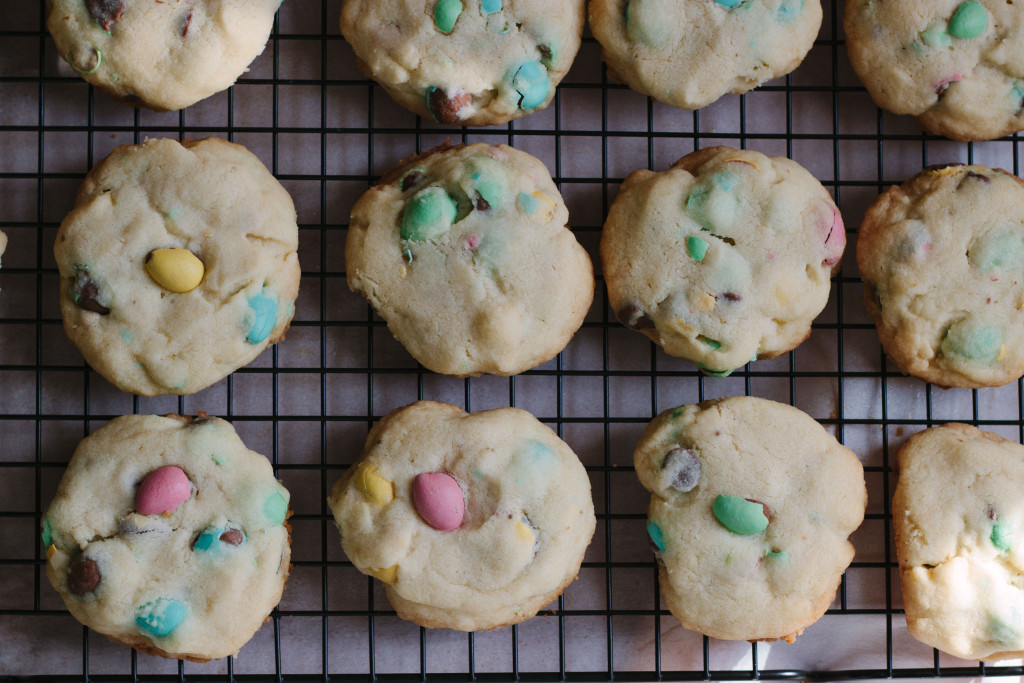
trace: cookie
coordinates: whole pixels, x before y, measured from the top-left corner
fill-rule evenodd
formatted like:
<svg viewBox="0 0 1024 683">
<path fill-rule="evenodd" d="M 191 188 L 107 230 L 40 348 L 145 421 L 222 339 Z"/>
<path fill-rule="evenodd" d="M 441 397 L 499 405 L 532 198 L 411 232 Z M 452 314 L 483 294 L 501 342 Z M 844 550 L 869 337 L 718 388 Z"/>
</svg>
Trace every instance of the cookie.
<svg viewBox="0 0 1024 683">
<path fill-rule="evenodd" d="M 201 662 L 234 654 L 253 636 L 280 599 L 289 570 L 288 492 L 276 479 L 268 459 L 247 449 L 228 422 L 210 417 L 130 415 L 113 419 L 80 443 L 43 518 L 42 533 L 48 578 L 76 620 L 111 639 L 150 654 Z"/>
<path fill-rule="evenodd" d="M 980 166 L 954 165 L 930 168 L 899 186 L 891 187 L 868 209 L 858 236 L 857 260 L 865 286 L 866 307 L 875 321 L 882 345 L 902 371 L 942 386 L 971 387 L 1002 386 L 1024 375 L 1024 290 L 1021 286 L 1021 271 L 1024 266 L 1024 181 L 1009 173 Z"/>
<path fill-rule="evenodd" d="M 831 287 L 831 276 L 838 272 L 846 241 L 842 218 L 826 190 L 805 169 L 789 159 L 715 146 L 683 157 L 666 172 L 635 171 L 624 181 L 606 219 L 600 249 L 610 305 L 621 323 L 650 337 L 669 354 L 691 360 L 708 374 L 725 375 L 752 360 L 771 358 L 797 347 L 809 334 L 812 321 L 826 305 Z"/>
<path fill-rule="evenodd" d="M 430 628 L 447 628 L 469 631 L 495 629 L 527 620 L 556 598 L 575 579 L 596 525 L 588 475 L 570 447 L 529 413 L 513 407 L 469 414 L 449 404 L 421 401 L 389 413 L 370 430 L 362 455 L 334 485 L 328 501 L 340 532 L 343 549 L 356 568 L 383 581 L 388 598 L 400 617 Z"/>
<path fill-rule="evenodd" d="M 397 103 L 421 116 L 446 125 L 486 126 L 502 124 L 548 106 L 579 49 L 584 22 L 585 0 L 427 0 L 346 0 L 341 7 L 341 32 L 356 53 L 359 70 L 382 86 Z"/>
<path fill-rule="evenodd" d="M 538 159 L 507 146 L 479 144 L 439 149 L 405 160 L 359 199 L 351 213 L 345 256 L 349 288 L 362 294 L 388 323 L 390 331 L 421 364 L 436 372 L 463 377 L 483 374 L 512 375 L 546 362 L 559 353 L 582 323 L 594 296 L 594 277 L 589 257 L 566 226 L 568 211 L 545 166 Z"/>
<path fill-rule="evenodd" d="M 4 232 L 0 231 L 0 258 L 4 254 L 7 245 L 8 239 Z"/>
<path fill-rule="evenodd" d="M 892 504 L 892 510 L 903 597 L 909 631 L 918 640 L 960 658 L 991 661 L 1024 657 L 1024 549 L 1019 542 L 1024 525 L 1024 511 L 1020 504 L 1020 492 L 1024 479 L 1024 446 L 966 424 L 950 423 L 914 434 L 898 452 L 899 478 Z"/>
<path fill-rule="evenodd" d="M 1024 129 L 1024 64 L 1018 47 L 1024 40 L 1024 14 L 1019 5 L 1003 0 L 848 0 L 844 23 L 850 62 L 878 106 L 893 113 L 914 115 L 925 131 L 962 141 L 994 139 Z"/>
<path fill-rule="evenodd" d="M 75 207 L 60 225 L 54 250 L 60 277 L 60 299 L 65 331 L 92 367 L 123 391 L 144 395 L 191 394 L 214 383 L 257 357 L 267 346 L 281 339 L 292 318 L 300 277 L 297 253 L 298 231 L 292 198 L 256 157 L 242 146 L 211 137 L 201 141 L 149 140 L 140 145 L 119 146 L 89 173 L 76 195 Z"/>
<path fill-rule="evenodd" d="M 684 406 L 660 413 L 647 427 L 634 453 L 634 464 L 641 483 L 652 494 L 648 514 L 648 532 L 658 560 L 661 596 L 684 627 L 723 640 L 786 640 L 790 642 L 826 611 L 855 552 L 847 537 L 862 523 L 867 499 L 863 470 L 858 458 L 805 413 L 791 406 L 753 397 L 739 397 Z"/>
<path fill-rule="evenodd" d="M 822 21 L 821 0 L 590 0 L 589 11 L 591 30 L 601 45 L 610 76 L 633 89 L 671 106 L 693 110 L 709 105 L 727 93 L 740 94 L 795 70 L 813 45 Z"/>
<path fill-rule="evenodd" d="M 163 111 L 181 109 L 231 86 L 265 47 L 281 0 L 64 0 L 47 0 L 49 31 L 62 58 L 87 81 L 127 104 Z"/>
</svg>

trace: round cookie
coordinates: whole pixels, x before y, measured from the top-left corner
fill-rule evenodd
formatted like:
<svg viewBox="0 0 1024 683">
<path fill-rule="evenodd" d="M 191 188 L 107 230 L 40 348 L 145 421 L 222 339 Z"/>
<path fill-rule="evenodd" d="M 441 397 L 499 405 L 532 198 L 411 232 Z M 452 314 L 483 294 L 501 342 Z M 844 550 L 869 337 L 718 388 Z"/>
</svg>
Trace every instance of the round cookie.
<svg viewBox="0 0 1024 683">
<path fill-rule="evenodd" d="M 672 106 L 692 110 L 711 104 L 727 93 L 740 94 L 795 70 L 813 45 L 822 21 L 821 0 L 590 0 L 589 15 L 592 32 L 603 48 L 603 57 L 612 78 L 623 81 L 632 89 Z"/>
<path fill-rule="evenodd" d="M 601 239 L 601 257 L 611 308 L 622 323 L 645 334 L 671 355 L 689 359 L 709 374 L 724 375 L 752 360 L 771 358 L 796 347 L 809 335 L 812 322 L 828 302 L 832 275 L 838 272 L 846 241 L 842 218 L 826 190 L 804 168 L 784 157 L 768 157 L 753 151 L 714 147 L 689 154 L 664 173 L 637 170 L 625 180 L 610 210 Z"/>
<path fill-rule="evenodd" d="M 652 494 L 648 512 L 648 533 L 657 553 L 662 598 L 684 627 L 717 638 L 729 640 L 792 640 L 826 611 L 855 552 L 847 538 L 863 521 L 867 497 L 862 466 L 854 453 L 843 446 L 808 415 L 790 406 L 750 396 L 684 406 L 663 412 L 648 425 L 636 449 L 633 459 L 640 482 Z"/>
<path fill-rule="evenodd" d="M 359 69 L 383 87 L 401 106 L 445 125 L 489 126 L 503 124 L 549 105 L 557 85 L 568 71 L 579 48 L 584 22 L 585 0 L 433 0 L 346 0 L 341 7 L 341 32 L 356 53 Z"/>
<path fill-rule="evenodd" d="M 899 186 L 891 187 L 868 209 L 857 239 L 857 263 L 866 286 L 865 300 L 886 352 L 903 371 L 942 386 L 975 387 L 1004 385 L 1024 375 L 1024 289 L 1020 273 L 1024 265 L 1024 181 L 1004 171 L 978 166 L 954 165 L 930 168 Z"/>
<path fill-rule="evenodd" d="M 351 212 L 345 255 L 349 288 L 367 298 L 411 355 L 432 371 L 463 377 L 489 374 L 512 375 L 544 363 L 559 353 L 582 323 L 594 296 L 594 277 L 589 257 L 566 226 L 568 212 L 545 166 L 538 159 L 507 146 L 478 143 L 433 151 L 405 160 L 362 196 Z"/>
<path fill-rule="evenodd" d="M 201 662 L 234 654 L 251 638 L 280 599 L 289 568 L 288 492 L 275 478 L 269 460 L 245 447 L 230 424 L 217 418 L 131 415 L 113 419 L 80 443 L 43 518 L 42 539 L 46 549 L 48 578 L 76 620 L 111 639 L 150 654 Z"/>
<path fill-rule="evenodd" d="M 362 455 L 334 485 L 328 501 L 340 532 L 343 549 L 356 568 L 384 582 L 388 598 L 400 617 L 429 628 L 449 628 L 467 631 L 494 629 L 528 620 L 557 597 L 575 579 L 596 525 L 588 475 L 571 448 L 525 410 L 505 408 L 468 414 L 456 406 L 422 400 L 387 414 L 370 432 Z"/>
<path fill-rule="evenodd" d="M 281 339 L 292 317 L 300 279 L 297 251 L 298 231 L 292 198 L 254 155 L 241 146 L 211 137 L 201 141 L 149 140 L 140 145 L 118 147 L 88 174 L 76 197 L 74 210 L 61 223 L 54 250 L 61 279 L 61 302 L 65 331 L 92 367 L 123 391 L 145 395 L 194 393 L 214 383 L 255 358 L 268 345 Z"/>
<path fill-rule="evenodd" d="M 897 114 L 912 114 L 927 132 L 964 141 L 993 139 L 1024 129 L 1024 58 L 1019 47 L 1024 39 L 1024 14 L 1018 4 L 1001 0 L 847 0 L 844 25 L 850 61 L 878 106 Z"/>
<path fill-rule="evenodd" d="M 281 0 L 181 0 L 163 2 L 147 0 L 47 0 L 49 31 L 61 56 L 87 81 L 127 104 L 144 106 L 159 111 L 181 109 L 231 86 L 265 47 Z"/>
<path fill-rule="evenodd" d="M 916 639 L 960 658 L 991 661 L 1024 657 L 1024 546 L 1020 542 L 1024 519 L 1020 493 L 1024 478 L 1024 446 L 965 424 L 951 423 L 920 432 L 911 437 L 898 452 L 899 478 L 892 504 L 894 530 L 908 629 Z"/>
</svg>

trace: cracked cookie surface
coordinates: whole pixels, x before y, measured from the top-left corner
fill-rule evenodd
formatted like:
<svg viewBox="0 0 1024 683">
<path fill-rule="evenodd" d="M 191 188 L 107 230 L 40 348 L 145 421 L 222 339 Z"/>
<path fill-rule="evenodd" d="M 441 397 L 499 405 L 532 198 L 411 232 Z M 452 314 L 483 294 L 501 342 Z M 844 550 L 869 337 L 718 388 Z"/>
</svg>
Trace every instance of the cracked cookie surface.
<svg viewBox="0 0 1024 683">
<path fill-rule="evenodd" d="M 622 185 L 608 214 L 601 240 L 601 257 L 612 310 L 623 324 L 650 337 L 669 354 L 691 360 L 709 374 L 727 374 L 752 360 L 771 358 L 798 346 L 809 334 L 811 323 L 828 302 L 832 275 L 838 271 L 846 240 L 842 219 L 829 194 L 811 174 L 790 159 L 715 146 L 683 157 L 666 172 L 635 171 Z"/>
<path fill-rule="evenodd" d="M 590 0 L 589 13 L 591 29 L 603 48 L 603 57 L 613 77 L 626 83 L 630 88 L 674 107 L 696 109 L 706 106 L 728 93 L 740 94 L 796 69 L 811 48 L 818 33 L 822 19 L 821 0 Z"/>
<path fill-rule="evenodd" d="M 144 106 L 159 111 L 181 109 L 231 86 L 265 47 L 281 0 L 47 0 L 49 31 L 62 58 L 87 81 L 127 104 Z"/>
<path fill-rule="evenodd" d="M 61 306 L 65 331 L 92 367 L 123 391 L 145 395 L 191 394 L 214 383 L 255 358 L 265 347 L 281 339 L 292 317 L 300 279 L 297 218 L 291 197 L 256 157 L 241 146 L 211 137 L 201 141 L 156 139 L 136 145 L 118 147 L 89 173 L 76 195 L 75 207 L 58 230 L 54 251 L 61 278 Z"/>
<path fill-rule="evenodd" d="M 634 463 L 640 482 L 652 495 L 648 511 L 648 532 L 659 561 L 662 598 L 684 627 L 717 638 L 732 640 L 792 640 L 826 611 L 855 550 L 847 539 L 863 520 L 867 497 L 862 466 L 854 453 L 843 446 L 810 416 L 788 405 L 751 397 L 739 397 L 678 407 L 661 413 L 648 425 L 635 450 Z"/>
<path fill-rule="evenodd" d="M 865 286 L 865 301 L 886 352 L 903 371 L 942 386 L 977 387 L 1004 385 L 1024 375 L 1024 287 L 1021 280 L 1024 267 L 1024 181 L 1000 169 L 955 164 L 929 168 L 899 186 L 890 187 L 867 211 L 859 232 L 856 257 Z"/>
<path fill-rule="evenodd" d="M 345 256 L 349 288 L 367 298 L 410 354 L 432 371 L 458 376 L 513 375 L 545 362 L 562 350 L 582 323 L 594 296 L 594 279 L 590 259 L 566 225 L 569 213 L 545 166 L 538 159 L 507 146 L 478 144 L 436 150 L 404 161 L 359 199 L 351 213 Z"/>
<path fill-rule="evenodd" d="M 892 504 L 895 537 L 908 629 L 916 639 L 958 657 L 991 661 L 1024 657 L 1024 506 L 1019 495 L 1024 478 L 1024 446 L 966 424 L 950 423 L 914 434 L 898 452 L 899 478 Z"/>
<path fill-rule="evenodd" d="M 115 418 L 80 443 L 43 518 L 42 535 L 47 552 L 46 574 L 74 617 L 89 628 L 146 653 L 201 662 L 236 653 L 255 633 L 280 598 L 289 569 L 288 491 L 275 479 L 269 460 L 245 447 L 230 424 L 220 419 L 131 415 Z"/>
<path fill-rule="evenodd" d="M 1024 129 L 1024 16 L 1020 4 L 999 0 L 851 0 L 846 3 L 845 30 L 850 61 L 878 106 L 894 113 L 913 115 L 928 132 L 960 140 L 990 140 Z"/>
<path fill-rule="evenodd" d="M 557 597 L 575 579 L 596 525 L 588 475 L 570 447 L 529 413 L 511 407 L 469 414 L 450 404 L 422 401 L 389 413 L 369 432 L 363 454 L 334 485 L 328 501 L 340 532 L 343 549 L 356 568 L 385 582 L 387 596 L 400 617 L 430 628 L 449 628 L 467 631 L 493 629 L 525 621 Z"/>
<path fill-rule="evenodd" d="M 359 69 L 382 86 L 401 105 L 419 115 L 447 125 L 489 126 L 502 124 L 547 106 L 579 50 L 584 22 L 585 0 L 348 0 L 342 5 L 341 32 L 356 52 Z"/>
</svg>

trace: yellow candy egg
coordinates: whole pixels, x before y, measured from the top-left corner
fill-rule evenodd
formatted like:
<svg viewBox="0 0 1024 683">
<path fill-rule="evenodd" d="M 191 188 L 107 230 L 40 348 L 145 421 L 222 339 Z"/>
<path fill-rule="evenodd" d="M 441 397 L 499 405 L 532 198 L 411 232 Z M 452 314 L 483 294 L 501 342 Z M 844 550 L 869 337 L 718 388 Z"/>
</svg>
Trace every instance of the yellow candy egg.
<svg viewBox="0 0 1024 683">
<path fill-rule="evenodd" d="M 150 277 L 162 288 L 175 293 L 185 293 L 193 290 L 202 282 L 205 272 L 205 268 L 202 262 L 197 256 L 187 249 L 181 248 L 157 249 L 149 254 L 145 262 L 145 268 Z"/>
<path fill-rule="evenodd" d="M 385 583 L 393 583 L 396 581 L 398 569 L 398 564 L 386 568 L 378 569 L 369 568 L 369 573 L 376 578 Z"/>
<path fill-rule="evenodd" d="M 382 505 L 388 505 L 394 498 L 394 486 L 392 482 L 381 476 L 370 465 L 361 465 L 354 475 L 354 486 L 373 502 Z"/>
</svg>

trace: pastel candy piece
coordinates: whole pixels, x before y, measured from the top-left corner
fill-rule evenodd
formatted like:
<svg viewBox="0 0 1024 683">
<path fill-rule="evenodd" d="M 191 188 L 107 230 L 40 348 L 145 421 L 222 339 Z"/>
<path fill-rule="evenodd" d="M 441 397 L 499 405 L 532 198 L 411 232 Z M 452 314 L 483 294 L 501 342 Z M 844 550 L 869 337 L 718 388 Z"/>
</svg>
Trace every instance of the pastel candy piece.
<svg viewBox="0 0 1024 683">
<path fill-rule="evenodd" d="M 963 74 L 955 73 L 937 82 L 933 89 L 936 93 L 940 95 L 946 91 L 951 83 L 963 81 Z"/>
<path fill-rule="evenodd" d="M 786 552 L 782 551 L 777 551 L 769 550 L 764 553 L 766 558 L 778 561 L 787 561 L 791 558 Z"/>
<path fill-rule="evenodd" d="M 686 239 L 687 250 L 690 258 L 698 262 L 704 261 L 709 245 L 707 241 L 697 236 L 688 236 Z"/>
<path fill-rule="evenodd" d="M 783 0 L 776 12 L 776 19 L 781 23 L 789 23 L 796 19 L 802 11 L 804 0 Z"/>
<path fill-rule="evenodd" d="M 947 356 L 952 355 L 959 356 L 981 364 L 989 364 L 997 360 L 1000 354 L 1003 343 L 1002 332 L 1000 328 L 992 325 L 985 325 L 971 318 L 965 318 L 954 323 L 950 327 L 940 345 L 941 351 Z"/>
<path fill-rule="evenodd" d="M 999 550 L 1003 552 L 1008 552 L 1011 550 L 1010 539 L 1012 532 L 1008 525 L 1002 523 L 996 522 L 993 526 L 990 536 L 991 543 Z"/>
<path fill-rule="evenodd" d="M 161 287 L 171 292 L 178 293 L 187 293 L 199 286 L 203 279 L 205 272 L 205 268 L 201 260 L 188 249 L 180 248 L 163 248 L 154 250 L 147 255 L 144 266 L 147 273 Z"/>
<path fill-rule="evenodd" d="M 400 228 L 400 235 L 403 240 L 418 241 L 433 240 L 445 234 L 450 228 L 456 217 L 457 209 L 455 201 L 441 187 L 431 187 L 422 191 L 412 198 L 406 206 L 401 219 Z"/>
<path fill-rule="evenodd" d="M 970 0 L 960 4 L 949 21 L 948 30 L 951 36 L 963 39 L 971 39 L 979 36 L 986 30 L 988 23 L 988 15 L 983 5 L 976 0 Z"/>
<path fill-rule="evenodd" d="M 160 597 L 153 601 L 145 603 L 137 608 L 135 622 L 139 628 L 155 636 L 162 637 L 168 636 L 179 626 L 186 616 L 186 607 L 182 602 L 173 599 Z"/>
<path fill-rule="evenodd" d="M 730 376 L 734 370 L 726 370 L 722 371 L 711 369 L 700 363 L 696 363 L 697 366 L 701 373 L 711 377 L 722 378 Z"/>
<path fill-rule="evenodd" d="M 688 214 L 704 228 L 714 231 L 728 228 L 734 224 L 739 214 L 739 203 L 737 197 L 731 193 L 738 183 L 738 176 L 730 172 L 714 174 L 708 183 L 693 189 L 686 201 L 686 209 Z"/>
<path fill-rule="evenodd" d="M 730 9 L 735 7 L 740 4 L 743 0 L 716 0 L 717 3 L 722 6 Z"/>
<path fill-rule="evenodd" d="M 214 527 L 208 527 L 199 536 L 193 545 L 193 550 L 206 551 L 220 549 L 224 543 L 229 546 L 238 546 L 243 542 L 245 537 L 243 532 L 239 529 L 231 528 L 226 529 Z"/>
<path fill-rule="evenodd" d="M 837 208 L 831 207 L 832 218 L 831 225 L 826 231 L 824 242 L 826 255 L 823 261 L 823 265 L 830 266 L 838 263 L 841 259 L 846 246 L 846 234 L 843 220 Z"/>
<path fill-rule="evenodd" d="M 741 497 L 733 496 L 718 495 L 713 504 L 713 513 L 717 520 L 731 532 L 740 535 L 752 535 L 760 533 L 767 528 L 769 521 L 764 512 L 764 506 L 760 503 L 752 502 Z"/>
<path fill-rule="evenodd" d="M 672 449 L 666 456 L 662 466 L 663 480 L 666 486 L 683 493 L 693 490 L 699 482 L 701 475 L 701 466 L 700 461 L 692 450 L 677 447 Z"/>
<path fill-rule="evenodd" d="M 988 614 L 986 622 L 987 631 L 990 637 L 995 642 L 1005 646 L 1015 646 L 1020 640 L 1021 633 L 1015 626 L 994 614 Z"/>
<path fill-rule="evenodd" d="M 275 300 L 262 294 L 251 297 L 248 301 L 249 308 L 252 313 L 252 318 L 246 338 L 250 344 L 258 344 L 264 341 L 270 334 L 276 325 L 277 305 Z"/>
<path fill-rule="evenodd" d="M 48 560 L 55 554 L 56 550 L 56 546 L 51 543 L 46 550 L 46 559 Z"/>
<path fill-rule="evenodd" d="M 461 0 L 438 0 L 434 9 L 434 20 L 437 27 L 441 32 L 447 34 L 452 32 L 459 17 L 463 10 L 463 5 Z"/>
<path fill-rule="evenodd" d="M 272 525 L 278 525 L 283 524 L 287 516 L 288 506 L 288 499 L 278 491 L 274 491 L 265 498 L 263 506 L 263 511 L 266 518 Z"/>
<path fill-rule="evenodd" d="M 546 69 L 540 61 L 530 61 L 522 64 L 515 72 L 512 78 L 512 87 L 520 95 L 519 107 L 524 110 L 531 110 L 541 106 L 546 100 L 550 91 L 550 78 Z"/>
<path fill-rule="evenodd" d="M 374 569 L 372 568 L 368 570 L 370 574 L 379 580 L 385 583 L 394 583 L 396 580 L 399 567 L 397 564 L 386 568 Z"/>
<path fill-rule="evenodd" d="M 502 7 L 502 0 L 481 0 L 481 11 L 486 15 L 495 13 L 501 11 Z"/>
<path fill-rule="evenodd" d="M 150 473 L 143 481 L 138 490 L 136 497 L 136 510 L 141 514 L 145 515 L 171 513 L 183 503 L 190 498 L 192 490 L 190 481 L 182 469 L 176 466 L 164 466 Z"/>
<path fill-rule="evenodd" d="M 664 0 L 629 0 L 626 9 L 626 16 L 627 36 L 631 41 L 645 44 L 655 48 L 664 46 L 668 43 L 673 31 L 673 24 L 665 19 L 668 9 Z"/>
<path fill-rule="evenodd" d="M 52 545 L 52 528 L 48 518 L 44 518 L 42 528 L 41 539 L 44 547 L 48 547 Z"/>
<path fill-rule="evenodd" d="M 392 482 L 381 476 L 370 465 L 364 464 L 359 467 L 353 477 L 355 487 L 375 504 L 384 506 L 391 503 L 394 498 L 394 486 Z"/>
<path fill-rule="evenodd" d="M 939 21 L 934 23 L 921 33 L 922 40 L 930 47 L 937 48 L 946 47 L 951 44 L 951 39 L 946 30 L 946 22 Z"/>
<path fill-rule="evenodd" d="M 703 335 L 698 335 L 698 340 L 702 342 L 712 350 L 716 350 L 720 349 L 722 345 L 721 342 Z"/>
<path fill-rule="evenodd" d="M 528 214 L 532 214 L 538 209 L 538 204 L 535 198 L 532 195 L 522 192 L 517 197 L 517 208 L 524 213 Z"/>
<path fill-rule="evenodd" d="M 534 542 L 534 534 L 532 529 L 522 521 L 518 521 L 514 529 L 517 538 L 525 543 L 526 542 L 532 545 Z"/>
<path fill-rule="evenodd" d="M 971 266 L 982 272 L 986 272 L 994 270 L 1003 271 L 1018 271 L 1024 269 L 1024 236 L 1018 233 L 1008 231 L 992 234 L 987 234 L 975 239 L 968 249 L 968 258 Z"/>
<path fill-rule="evenodd" d="M 665 545 L 663 532 L 660 526 L 653 519 L 648 522 L 647 528 L 648 534 L 652 542 L 659 551 L 663 552 L 665 549 Z"/>
<path fill-rule="evenodd" d="M 423 473 L 416 476 L 412 484 L 412 499 L 415 509 L 423 520 L 434 529 L 446 531 L 458 528 L 463 521 L 465 510 L 464 494 L 457 481 L 448 474 L 441 472 Z"/>
</svg>

